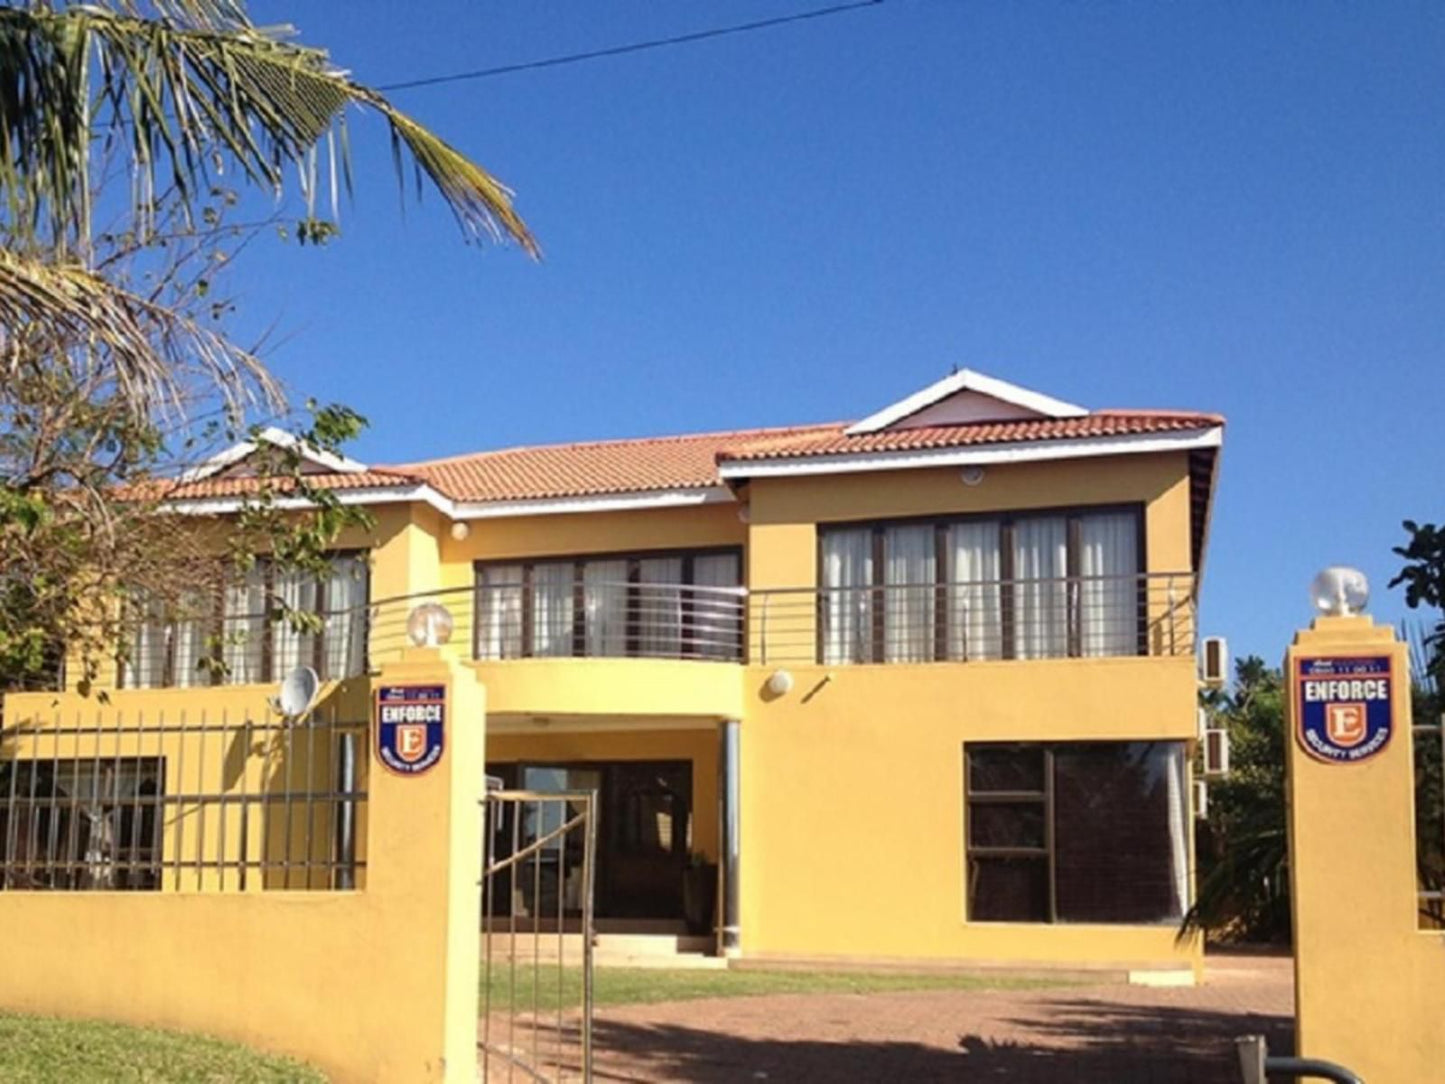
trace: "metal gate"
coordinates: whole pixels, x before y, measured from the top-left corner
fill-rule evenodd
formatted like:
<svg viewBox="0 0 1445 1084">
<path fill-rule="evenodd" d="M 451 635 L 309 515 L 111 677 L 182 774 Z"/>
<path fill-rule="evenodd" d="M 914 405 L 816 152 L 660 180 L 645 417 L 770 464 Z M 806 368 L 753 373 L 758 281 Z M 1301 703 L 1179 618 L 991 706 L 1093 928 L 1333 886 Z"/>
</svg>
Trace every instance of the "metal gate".
<svg viewBox="0 0 1445 1084">
<path fill-rule="evenodd" d="M 592 1081 L 592 1047 L 594 900 L 596 845 L 595 791 L 548 792 L 493 790 L 484 798 L 484 852 L 482 898 L 481 1016 L 478 1047 L 481 1078 L 487 1081 Z"/>
</svg>

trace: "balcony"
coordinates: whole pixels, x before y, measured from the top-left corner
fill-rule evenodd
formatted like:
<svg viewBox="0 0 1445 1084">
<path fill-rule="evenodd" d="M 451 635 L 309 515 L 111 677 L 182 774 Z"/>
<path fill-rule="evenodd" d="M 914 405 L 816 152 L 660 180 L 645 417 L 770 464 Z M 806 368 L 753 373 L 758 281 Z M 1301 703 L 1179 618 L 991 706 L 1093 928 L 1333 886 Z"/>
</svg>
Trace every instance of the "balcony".
<svg viewBox="0 0 1445 1084">
<path fill-rule="evenodd" d="M 1195 652 L 1194 582 L 1191 574 L 1161 573 L 1123 576 L 1081 576 L 1051 579 L 753 590 L 749 598 L 750 661 L 759 665 L 816 663 L 826 665 L 922 663 L 1105 657 L 1188 656 Z"/>
<path fill-rule="evenodd" d="M 311 665 L 323 679 L 341 679 L 371 672 L 408 645 L 407 618 L 423 602 L 440 602 L 453 618 L 449 649 L 483 664 L 504 666 L 515 661 L 640 660 L 678 664 L 690 664 L 847 665 L 1192 655 L 1195 650 L 1194 579 L 1189 573 L 1154 574 L 957 583 L 761 589 L 627 582 L 597 582 L 553 592 L 518 585 L 476 586 L 390 598 L 361 606 L 317 613 L 302 629 L 259 613 L 150 623 L 141 629 L 122 674 L 124 687 L 175 688 L 217 685 L 274 684 L 296 665 Z"/>
</svg>

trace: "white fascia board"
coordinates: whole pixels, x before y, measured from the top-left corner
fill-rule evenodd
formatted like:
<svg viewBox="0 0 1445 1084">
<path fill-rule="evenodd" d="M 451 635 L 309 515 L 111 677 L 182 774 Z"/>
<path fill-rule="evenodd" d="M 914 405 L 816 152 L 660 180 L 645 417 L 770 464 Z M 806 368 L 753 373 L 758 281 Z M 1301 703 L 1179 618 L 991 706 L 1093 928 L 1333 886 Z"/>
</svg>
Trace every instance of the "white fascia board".
<svg viewBox="0 0 1445 1084">
<path fill-rule="evenodd" d="M 260 443 L 267 443 L 281 448 L 298 450 L 303 458 L 337 473 L 359 473 L 368 469 L 366 465 L 356 460 L 302 444 L 295 435 L 275 427 L 267 427 L 260 432 L 257 441 L 243 441 L 221 451 L 197 466 L 180 473 L 179 480 L 186 482 L 201 480 L 218 473 L 230 466 L 243 460 L 256 451 Z"/>
<path fill-rule="evenodd" d="M 1010 443 L 979 446 L 921 449 L 721 463 L 719 474 L 725 480 L 742 480 L 752 478 L 822 475 L 947 466 L 987 465 L 1189 450 L 1197 448 L 1219 447 L 1222 443 L 1222 426 L 1168 433 Z"/>
<path fill-rule="evenodd" d="M 460 502 L 455 507 L 454 519 L 479 519 L 543 515 L 685 507 L 719 503 L 733 503 L 737 499 L 727 486 L 712 486 L 661 491 L 588 495 L 583 496 L 482 502 Z"/>
<path fill-rule="evenodd" d="M 952 395 L 966 391 L 973 391 L 1052 418 L 1082 417 L 1088 414 L 1087 409 L 969 369 L 961 369 L 925 388 L 857 422 L 845 431 L 848 436 L 880 431 Z"/>
<path fill-rule="evenodd" d="M 424 503 L 454 518 L 454 502 L 425 485 L 378 488 L 361 488 L 338 491 L 336 496 L 342 505 L 364 505 L 415 502 Z M 190 515 L 225 515 L 240 511 L 245 502 L 245 498 L 235 497 L 183 499 L 160 504 L 158 511 Z M 303 497 L 279 497 L 268 502 L 268 507 L 284 510 L 301 510 L 314 507 L 314 503 Z"/>
<path fill-rule="evenodd" d="M 425 503 L 453 520 L 465 520 L 542 515 L 687 507 L 719 503 L 733 503 L 736 499 L 731 490 L 722 486 L 639 493 L 608 494 L 564 498 L 464 503 L 451 500 L 427 485 L 337 490 L 338 500 L 345 505 L 363 505 L 411 502 Z M 163 504 L 160 510 L 197 515 L 222 515 L 239 511 L 243 504 L 242 497 L 178 500 Z M 272 500 L 268 506 L 284 510 L 297 510 L 311 507 L 311 502 L 302 497 L 282 497 Z"/>
</svg>

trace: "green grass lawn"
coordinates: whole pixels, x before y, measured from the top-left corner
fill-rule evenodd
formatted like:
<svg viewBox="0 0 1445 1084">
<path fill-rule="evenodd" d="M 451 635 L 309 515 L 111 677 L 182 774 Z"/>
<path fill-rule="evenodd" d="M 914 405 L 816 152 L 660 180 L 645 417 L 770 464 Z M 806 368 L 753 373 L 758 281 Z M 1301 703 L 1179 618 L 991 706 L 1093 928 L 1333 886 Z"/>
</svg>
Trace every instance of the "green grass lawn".
<svg viewBox="0 0 1445 1084">
<path fill-rule="evenodd" d="M 706 998 L 819 993 L 870 994 L 902 991 L 1024 989 L 1070 985 L 1066 980 L 921 972 L 917 973 L 741 970 L 676 970 L 641 968 L 597 967 L 594 972 L 594 999 L 597 1006 L 649 1003 Z M 581 1006 L 581 968 L 563 967 L 560 977 L 556 965 L 544 966 L 535 996 L 540 1011 Z M 505 1011 L 511 999 L 511 975 L 505 965 L 494 964 L 490 982 L 492 1012 Z M 533 979 L 531 969 L 518 965 L 515 982 L 517 1008 L 526 1011 L 533 1007 Z M 484 973 L 481 984 L 482 1012 L 487 1012 L 488 979 Z"/>
<path fill-rule="evenodd" d="M 326 1078 L 317 1071 L 286 1059 L 258 1054 L 242 1046 L 212 1038 L 101 1022 L 71 1021 L 0 1012 L 0 1081 L 4 1084 L 325 1084 Z"/>
</svg>

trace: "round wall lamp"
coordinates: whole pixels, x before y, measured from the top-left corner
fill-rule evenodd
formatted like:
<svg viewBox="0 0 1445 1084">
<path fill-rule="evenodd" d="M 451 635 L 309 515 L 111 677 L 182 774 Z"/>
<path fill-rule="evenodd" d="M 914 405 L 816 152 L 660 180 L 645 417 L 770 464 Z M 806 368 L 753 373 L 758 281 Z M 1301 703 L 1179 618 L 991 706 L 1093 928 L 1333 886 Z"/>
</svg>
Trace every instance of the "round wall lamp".
<svg viewBox="0 0 1445 1084">
<path fill-rule="evenodd" d="M 977 465 L 972 465 L 962 468 L 960 475 L 961 479 L 964 484 L 971 487 L 979 485 L 984 480 L 985 474 L 985 468 Z"/>
<path fill-rule="evenodd" d="M 782 696 L 791 691 L 794 685 L 794 679 L 791 673 L 785 669 L 778 669 L 767 678 L 766 685 L 767 690 L 774 696 Z"/>
<path fill-rule="evenodd" d="M 450 535 L 452 539 L 459 542 L 464 541 L 468 538 L 471 532 L 470 525 L 464 521 L 454 521 L 450 527 Z"/>
</svg>

